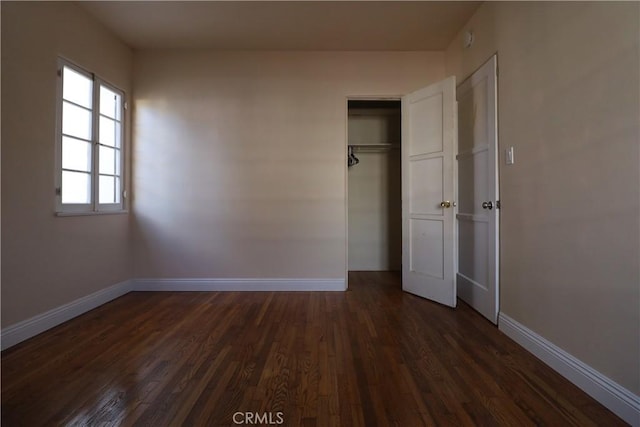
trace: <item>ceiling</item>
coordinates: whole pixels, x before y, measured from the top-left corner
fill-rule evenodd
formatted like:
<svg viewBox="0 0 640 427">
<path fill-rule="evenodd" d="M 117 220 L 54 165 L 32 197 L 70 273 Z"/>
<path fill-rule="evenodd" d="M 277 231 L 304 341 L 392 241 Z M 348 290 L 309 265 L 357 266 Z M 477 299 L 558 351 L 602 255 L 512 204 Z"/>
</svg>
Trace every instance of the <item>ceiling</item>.
<svg viewBox="0 0 640 427">
<path fill-rule="evenodd" d="M 380 1 L 197 1 L 193 2 L 173 1 L 90 1 L 77 3 L 94 16 L 126 43 L 135 49 L 158 48 L 207 48 L 231 50 L 439 50 L 444 49 L 482 2 Z"/>
</svg>

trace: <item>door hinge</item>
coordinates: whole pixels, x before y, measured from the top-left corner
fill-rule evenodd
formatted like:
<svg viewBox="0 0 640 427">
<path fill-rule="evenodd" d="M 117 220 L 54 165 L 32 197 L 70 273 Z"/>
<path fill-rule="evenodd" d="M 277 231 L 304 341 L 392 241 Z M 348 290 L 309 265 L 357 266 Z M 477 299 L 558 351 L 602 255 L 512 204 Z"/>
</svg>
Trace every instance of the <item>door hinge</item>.
<svg viewBox="0 0 640 427">
<path fill-rule="evenodd" d="M 123 108 L 126 110 L 128 110 L 128 102 L 125 101 L 123 105 Z"/>
<path fill-rule="evenodd" d="M 122 193 L 123 198 L 126 199 L 127 197 L 127 192 L 125 189 Z"/>
<path fill-rule="evenodd" d="M 56 189 L 55 187 L 55 194 L 56 196 L 60 196 L 61 194 L 61 187 L 57 187 Z"/>
<path fill-rule="evenodd" d="M 57 71 L 57 75 L 58 77 L 62 77 L 62 69 L 58 69 Z"/>
<path fill-rule="evenodd" d="M 496 209 L 500 209 L 501 207 L 501 205 L 500 200 L 496 200 Z"/>
</svg>

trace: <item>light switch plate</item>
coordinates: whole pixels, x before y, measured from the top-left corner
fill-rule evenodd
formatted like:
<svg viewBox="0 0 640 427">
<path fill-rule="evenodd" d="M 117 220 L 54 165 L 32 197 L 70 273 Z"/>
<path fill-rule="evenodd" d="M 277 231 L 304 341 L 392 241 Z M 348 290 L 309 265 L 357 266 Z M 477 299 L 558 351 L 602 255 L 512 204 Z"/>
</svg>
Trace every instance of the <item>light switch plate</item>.
<svg viewBox="0 0 640 427">
<path fill-rule="evenodd" d="M 505 150 L 505 154 L 506 164 L 509 165 L 515 164 L 514 163 L 514 147 L 512 146 Z"/>
</svg>

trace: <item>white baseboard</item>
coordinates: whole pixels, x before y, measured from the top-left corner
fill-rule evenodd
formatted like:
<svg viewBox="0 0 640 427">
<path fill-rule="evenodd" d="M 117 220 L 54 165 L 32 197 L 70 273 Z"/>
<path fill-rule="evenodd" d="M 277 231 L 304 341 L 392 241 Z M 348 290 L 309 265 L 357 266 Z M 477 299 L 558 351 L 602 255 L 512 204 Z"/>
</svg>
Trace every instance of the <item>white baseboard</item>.
<svg viewBox="0 0 640 427">
<path fill-rule="evenodd" d="M 640 426 L 640 397 L 615 382 L 537 334 L 503 313 L 499 313 L 499 329 L 508 336 L 599 402 L 632 426 L 636 427 Z"/>
<path fill-rule="evenodd" d="M 241 279 L 229 278 L 220 279 L 212 278 L 203 279 L 176 278 L 172 279 L 133 279 L 133 285 L 132 290 L 137 291 L 346 291 L 346 280 L 341 278 L 337 279 L 276 279 L 254 278 Z"/>
<path fill-rule="evenodd" d="M 132 282 L 129 279 L 71 302 L 5 328 L 0 332 L 0 348 L 4 350 L 32 337 L 93 309 L 123 295 L 131 291 Z"/>
</svg>

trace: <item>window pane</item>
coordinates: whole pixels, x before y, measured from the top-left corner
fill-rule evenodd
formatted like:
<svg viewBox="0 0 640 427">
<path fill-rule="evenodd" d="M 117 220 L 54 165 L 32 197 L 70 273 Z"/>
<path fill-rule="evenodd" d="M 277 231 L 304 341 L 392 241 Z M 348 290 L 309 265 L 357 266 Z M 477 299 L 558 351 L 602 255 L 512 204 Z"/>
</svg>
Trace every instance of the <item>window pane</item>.
<svg viewBox="0 0 640 427">
<path fill-rule="evenodd" d="M 120 199 L 121 192 L 120 187 L 120 178 L 115 178 L 115 203 L 120 203 L 121 200 Z"/>
<path fill-rule="evenodd" d="M 120 138 L 121 140 L 120 128 L 121 124 L 110 119 L 100 116 L 100 132 L 99 142 L 102 144 L 111 146 L 120 147 Z"/>
<path fill-rule="evenodd" d="M 86 204 L 90 203 L 90 174 L 86 173 L 66 171 L 62 170 L 62 204 Z"/>
<path fill-rule="evenodd" d="M 117 120 L 121 120 L 120 116 L 121 96 L 118 94 L 103 86 L 100 86 L 100 114 L 108 116 Z"/>
<path fill-rule="evenodd" d="M 115 178 L 110 176 L 99 176 L 99 203 L 102 204 L 111 203 L 115 203 Z"/>
<path fill-rule="evenodd" d="M 90 111 L 84 109 L 63 101 L 63 119 L 62 132 L 67 135 L 89 140 L 91 139 L 92 120 Z"/>
<path fill-rule="evenodd" d="M 63 66 L 63 98 L 91 109 L 92 103 L 92 89 L 93 83 L 91 79 L 81 74 L 66 66 Z"/>
<path fill-rule="evenodd" d="M 100 146 L 99 159 L 99 174 L 115 174 L 115 157 L 116 151 L 113 149 L 108 147 Z"/>
<path fill-rule="evenodd" d="M 116 149 L 115 152 L 115 175 L 121 176 L 121 162 L 122 156 L 121 158 L 122 153 L 121 150 Z"/>
<path fill-rule="evenodd" d="M 62 168 L 90 172 L 91 170 L 91 143 L 67 137 L 63 137 L 62 142 Z"/>
</svg>

